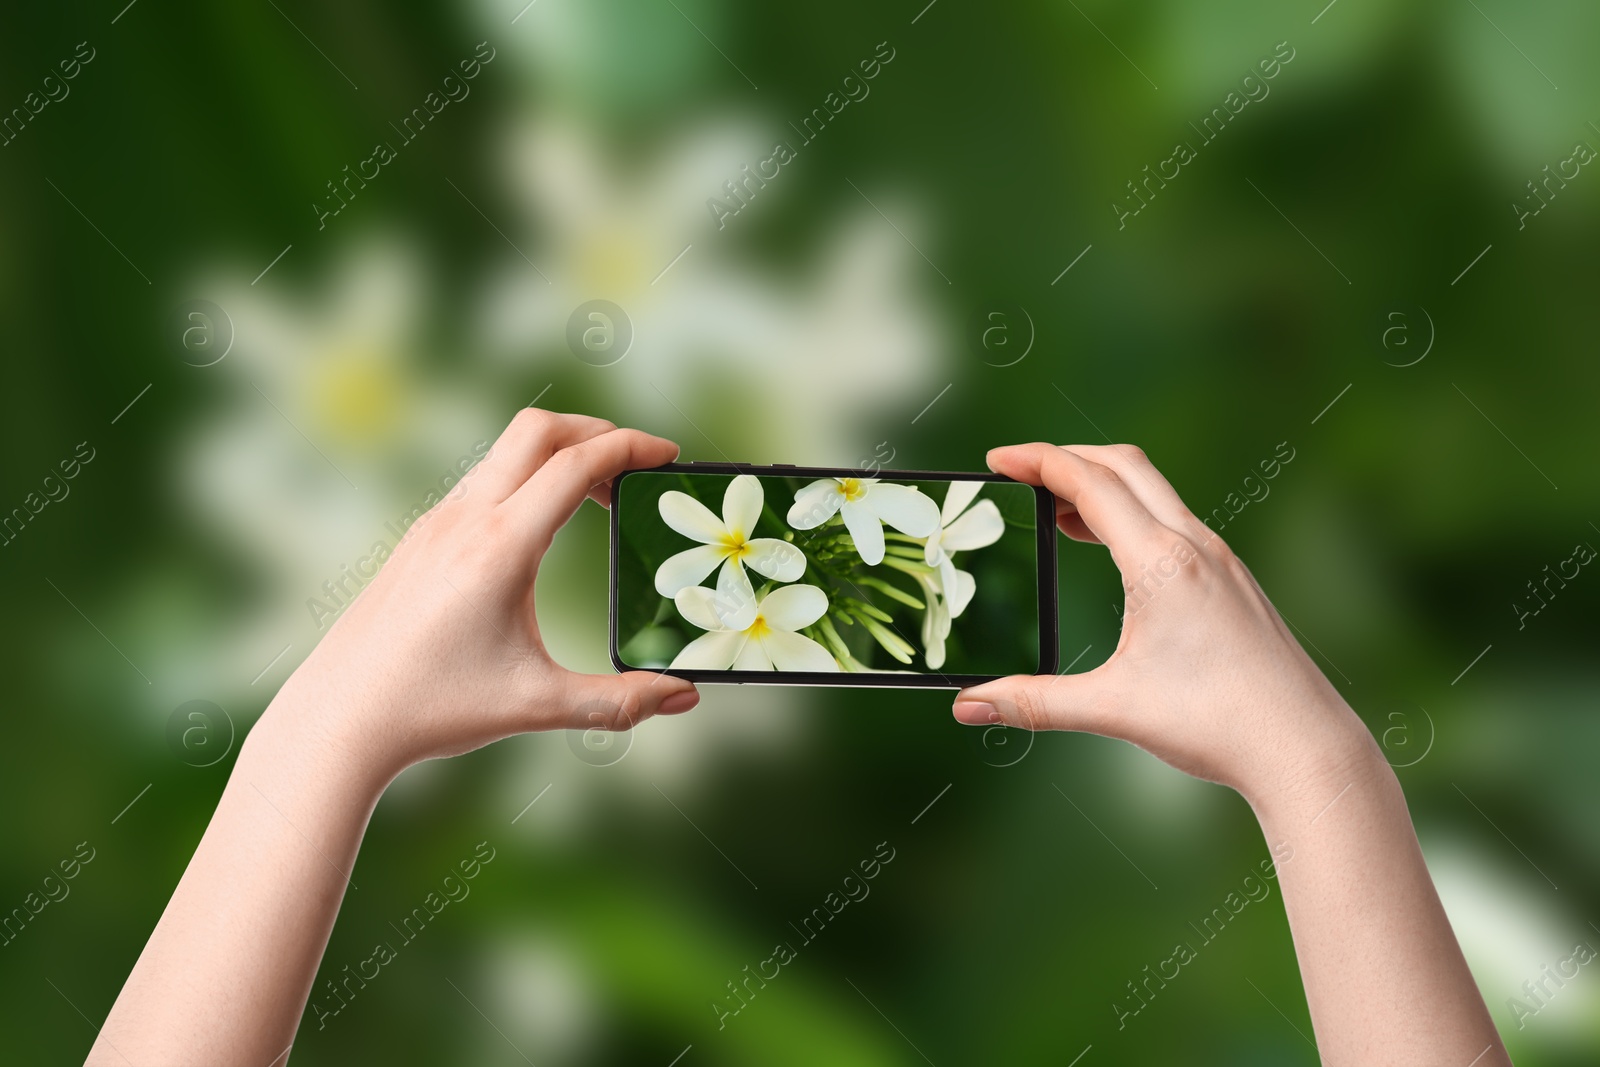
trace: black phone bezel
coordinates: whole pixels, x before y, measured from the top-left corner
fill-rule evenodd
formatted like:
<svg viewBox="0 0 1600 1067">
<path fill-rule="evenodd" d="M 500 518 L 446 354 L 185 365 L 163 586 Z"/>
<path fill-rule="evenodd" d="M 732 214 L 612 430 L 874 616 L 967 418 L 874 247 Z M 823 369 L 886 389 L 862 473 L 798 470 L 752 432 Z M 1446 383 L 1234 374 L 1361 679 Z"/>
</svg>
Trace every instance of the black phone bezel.
<svg viewBox="0 0 1600 1067">
<path fill-rule="evenodd" d="M 647 669 L 631 666 L 621 661 L 618 634 L 620 522 L 624 485 L 630 475 L 641 473 L 675 473 L 733 475 L 747 474 L 805 478 L 854 477 L 906 480 L 1010 482 L 1015 480 L 994 473 L 909 470 L 872 470 L 780 464 L 766 465 L 692 461 L 624 471 L 613 480 L 611 493 L 608 619 L 608 646 L 611 663 L 620 672 Z M 698 683 L 890 688 L 963 688 L 995 679 L 1001 675 L 927 673 L 847 673 L 708 670 L 663 668 L 658 672 Z M 1035 491 L 1038 572 L 1039 650 L 1038 674 L 1055 674 L 1059 667 L 1059 628 L 1057 582 L 1057 532 L 1055 496 L 1041 486 L 1029 486 Z"/>
</svg>

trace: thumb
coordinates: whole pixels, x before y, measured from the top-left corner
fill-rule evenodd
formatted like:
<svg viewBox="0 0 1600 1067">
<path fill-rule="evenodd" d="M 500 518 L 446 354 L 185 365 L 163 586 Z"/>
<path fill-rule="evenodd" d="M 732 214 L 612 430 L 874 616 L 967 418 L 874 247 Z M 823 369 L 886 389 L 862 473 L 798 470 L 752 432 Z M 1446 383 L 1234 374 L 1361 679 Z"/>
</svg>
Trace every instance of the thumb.
<svg viewBox="0 0 1600 1067">
<path fill-rule="evenodd" d="M 1030 730 L 1073 730 L 1116 736 L 1109 687 L 1099 669 L 1081 674 L 1045 676 L 1011 676 L 963 690 L 957 694 L 953 709 L 954 718 L 963 724 L 984 726 L 998 724 Z"/>
<path fill-rule="evenodd" d="M 699 695 L 692 683 L 669 675 L 647 671 L 635 671 L 617 675 L 568 674 L 563 701 L 562 725 L 569 729 L 626 731 L 655 714 L 677 714 L 688 710 L 698 703 Z"/>
</svg>

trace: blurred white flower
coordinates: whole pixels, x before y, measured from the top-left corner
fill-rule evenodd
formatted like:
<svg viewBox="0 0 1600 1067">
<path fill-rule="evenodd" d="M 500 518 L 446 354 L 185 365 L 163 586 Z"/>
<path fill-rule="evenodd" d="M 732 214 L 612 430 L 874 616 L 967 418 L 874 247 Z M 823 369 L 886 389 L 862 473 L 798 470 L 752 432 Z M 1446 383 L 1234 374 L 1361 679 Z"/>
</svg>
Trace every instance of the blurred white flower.
<svg viewBox="0 0 1600 1067">
<path fill-rule="evenodd" d="M 490 1029 L 476 1062 L 494 1062 L 507 1039 L 545 1061 L 575 1062 L 593 1055 L 604 1039 L 606 999 L 602 983 L 581 945 L 574 945 L 572 933 L 530 929 L 506 929 L 500 925 L 476 965 L 478 980 L 491 1000 L 490 1009 L 507 1030 L 499 1035 Z"/>
<path fill-rule="evenodd" d="M 744 606 L 731 604 L 710 589 L 690 585 L 678 593 L 675 601 L 684 619 L 707 632 L 685 646 L 671 664 L 671 669 L 682 669 L 833 672 L 840 668 L 830 653 L 814 640 L 795 632 L 818 621 L 828 610 L 828 596 L 819 588 L 809 584 L 780 586 L 756 601 L 753 616 L 748 619 Z"/>
<path fill-rule="evenodd" d="M 742 606 L 741 611 L 754 613 L 754 593 L 744 566 L 778 582 L 793 582 L 804 574 L 806 559 L 798 547 L 777 538 L 749 538 L 762 513 L 765 495 L 759 480 L 750 474 L 733 477 L 725 492 L 721 519 L 690 495 L 673 489 L 662 494 L 657 504 L 662 518 L 671 529 L 693 540 L 701 542 L 701 546 L 675 554 L 662 563 L 655 575 L 655 588 L 664 597 L 673 598 L 684 588 L 697 585 L 720 566 L 718 590 Z"/>
<path fill-rule="evenodd" d="M 421 254 L 397 238 L 358 245 L 307 295 L 293 294 L 270 275 L 252 286 L 250 271 L 239 271 L 213 298 L 231 317 L 236 341 L 226 359 L 205 371 L 217 398 L 178 441 L 175 490 L 195 514 L 256 577 L 271 599 L 248 603 L 225 627 L 213 627 L 206 648 L 174 648 L 171 655 L 196 668 L 189 674 L 218 694 L 241 691 L 287 642 L 292 649 L 263 682 L 279 682 L 326 630 L 305 606 L 311 597 L 339 611 L 364 583 L 353 572 L 381 541 L 391 549 L 410 512 L 439 498 L 477 442 L 492 438 L 510 412 L 456 377 L 443 382 L 427 375 L 421 340 L 428 287 Z"/>
<path fill-rule="evenodd" d="M 1600 989 L 1588 972 L 1600 964 L 1592 963 L 1552 988 L 1548 981 L 1539 995 L 1531 995 L 1523 983 L 1532 981 L 1535 990 L 1548 969 L 1553 970 L 1581 943 L 1591 948 L 1597 943 L 1594 929 L 1582 913 L 1548 891 L 1542 871 L 1506 859 L 1503 848 L 1445 831 L 1434 831 L 1425 824 L 1418 828 L 1425 856 L 1441 902 L 1491 1014 L 1506 1032 L 1519 1030 L 1518 1039 L 1551 1060 L 1592 1038 L 1595 1018 L 1600 1018 Z"/>
<path fill-rule="evenodd" d="M 911 537 L 929 537 L 939 529 L 939 510 L 930 499 L 914 487 L 868 479 L 847 477 L 817 479 L 796 492 L 794 502 L 787 515 L 788 522 L 798 530 L 813 529 L 837 514 L 841 515 L 862 560 L 869 565 L 877 565 L 883 561 L 885 546 L 882 525 L 886 524 Z"/>
<path fill-rule="evenodd" d="M 506 224 L 519 253 L 507 250 L 504 273 L 490 286 L 482 325 L 493 352 L 522 369 L 539 362 L 573 369 L 577 358 L 565 348 L 567 321 L 579 304 L 602 298 L 620 306 L 632 322 L 633 346 L 617 368 L 592 367 L 583 374 L 606 375 L 603 384 L 613 419 L 657 427 L 684 414 L 711 435 L 713 447 L 787 454 L 846 465 L 859 455 L 869 419 L 890 400 L 918 401 L 938 373 L 940 342 L 927 302 L 913 284 L 917 253 L 859 198 L 842 199 L 849 214 L 820 222 L 821 245 L 809 268 L 780 275 L 748 260 L 732 232 L 718 232 L 705 205 L 742 166 L 772 154 L 772 140 L 759 123 L 736 120 L 709 121 L 676 136 L 646 161 L 624 164 L 605 156 L 598 136 L 585 127 L 545 116 L 518 129 L 511 135 L 509 183 L 526 210 L 526 222 Z M 785 177 L 752 199 L 750 212 L 778 213 L 801 179 Z M 738 396 L 741 402 L 704 415 L 688 402 L 694 396 Z"/>
</svg>

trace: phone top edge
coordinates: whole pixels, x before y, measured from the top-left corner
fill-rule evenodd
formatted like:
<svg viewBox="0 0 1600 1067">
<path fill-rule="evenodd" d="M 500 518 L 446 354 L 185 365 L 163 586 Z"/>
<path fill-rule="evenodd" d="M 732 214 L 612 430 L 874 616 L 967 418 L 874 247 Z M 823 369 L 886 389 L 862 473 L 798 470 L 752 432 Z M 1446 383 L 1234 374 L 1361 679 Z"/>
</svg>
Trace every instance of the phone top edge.
<svg viewBox="0 0 1600 1067">
<path fill-rule="evenodd" d="M 993 472 L 954 471 L 808 466 L 778 464 L 770 465 L 704 461 L 673 462 L 650 468 L 632 468 L 617 474 L 615 482 L 633 474 L 645 473 L 755 474 L 768 476 L 819 477 L 849 476 L 882 479 L 899 478 L 917 480 L 970 480 L 1027 484 Z"/>
</svg>

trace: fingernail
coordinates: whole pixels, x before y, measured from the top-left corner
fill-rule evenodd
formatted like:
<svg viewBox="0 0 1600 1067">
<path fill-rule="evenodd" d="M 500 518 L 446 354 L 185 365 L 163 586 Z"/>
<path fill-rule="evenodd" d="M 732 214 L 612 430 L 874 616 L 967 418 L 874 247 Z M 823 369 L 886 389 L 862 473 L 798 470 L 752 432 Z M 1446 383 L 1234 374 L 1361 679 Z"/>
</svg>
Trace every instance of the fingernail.
<svg viewBox="0 0 1600 1067">
<path fill-rule="evenodd" d="M 698 692 L 694 690 L 686 690 L 671 694 L 662 701 L 658 708 L 660 714 L 674 714 L 688 711 L 698 703 L 699 697 Z"/>
<path fill-rule="evenodd" d="M 989 725 L 1001 721 L 998 712 L 994 705 L 986 702 L 962 700 L 954 704 L 953 713 L 957 721 L 970 725 Z"/>
</svg>

